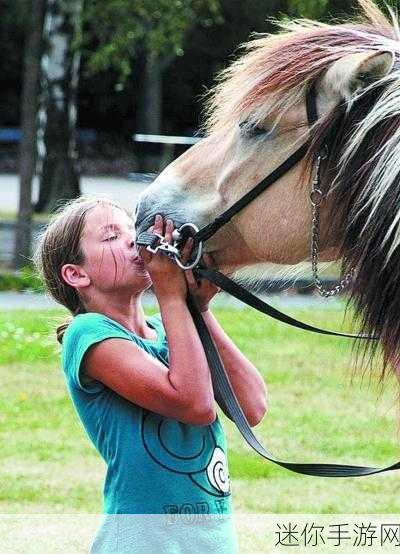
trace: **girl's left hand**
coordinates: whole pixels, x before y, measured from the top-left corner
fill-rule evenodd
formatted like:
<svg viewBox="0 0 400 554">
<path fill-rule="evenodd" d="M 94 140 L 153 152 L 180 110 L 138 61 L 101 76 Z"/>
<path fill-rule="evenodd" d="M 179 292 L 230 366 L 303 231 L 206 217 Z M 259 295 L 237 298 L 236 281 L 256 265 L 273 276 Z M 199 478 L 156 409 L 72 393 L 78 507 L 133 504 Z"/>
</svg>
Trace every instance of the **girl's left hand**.
<svg viewBox="0 0 400 554">
<path fill-rule="evenodd" d="M 187 283 L 188 291 L 195 301 L 201 313 L 208 310 L 210 301 L 221 289 L 206 279 L 196 279 L 193 274 L 193 270 L 186 270 L 184 273 Z M 193 246 L 193 241 L 189 238 L 182 252 L 182 260 L 185 264 L 189 257 Z M 204 254 L 202 260 L 206 267 L 212 267 L 212 259 L 209 254 Z"/>
</svg>

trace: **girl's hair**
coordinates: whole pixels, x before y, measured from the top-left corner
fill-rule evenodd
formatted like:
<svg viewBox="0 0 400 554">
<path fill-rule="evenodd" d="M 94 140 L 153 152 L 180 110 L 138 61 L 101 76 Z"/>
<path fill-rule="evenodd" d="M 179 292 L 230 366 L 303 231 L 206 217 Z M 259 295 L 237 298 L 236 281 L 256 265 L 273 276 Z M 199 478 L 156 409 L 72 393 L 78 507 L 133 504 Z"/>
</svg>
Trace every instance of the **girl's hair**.
<svg viewBox="0 0 400 554">
<path fill-rule="evenodd" d="M 83 252 L 81 248 L 81 238 L 84 227 L 86 213 L 100 204 L 122 208 L 107 198 L 87 197 L 82 196 L 59 207 L 52 217 L 49 223 L 39 237 L 33 257 L 33 261 L 48 293 L 54 300 L 64 306 L 75 316 L 86 311 L 82 299 L 75 288 L 67 284 L 62 277 L 61 270 L 64 264 L 81 264 L 85 261 Z M 57 340 L 61 344 L 65 332 L 72 319 L 70 317 L 56 329 Z"/>
</svg>

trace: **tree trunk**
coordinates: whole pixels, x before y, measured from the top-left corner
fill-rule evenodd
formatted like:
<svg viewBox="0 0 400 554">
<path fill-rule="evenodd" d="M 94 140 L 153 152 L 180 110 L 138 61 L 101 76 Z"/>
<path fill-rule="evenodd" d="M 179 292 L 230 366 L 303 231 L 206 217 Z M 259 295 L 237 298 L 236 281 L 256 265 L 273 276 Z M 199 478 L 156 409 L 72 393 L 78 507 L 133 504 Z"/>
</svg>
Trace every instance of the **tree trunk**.
<svg viewBox="0 0 400 554">
<path fill-rule="evenodd" d="M 146 134 L 161 134 L 162 128 L 162 65 L 158 57 L 146 52 L 143 76 L 142 87 L 138 112 L 138 132 Z M 140 170 L 145 172 L 150 171 L 157 171 L 160 157 L 160 146 L 156 144 L 146 143 L 138 148 L 142 151 L 140 166 Z"/>
<path fill-rule="evenodd" d="M 20 184 L 19 193 L 19 205 L 13 262 L 13 267 L 17 269 L 29 264 L 31 253 L 32 214 L 32 181 L 35 169 L 37 147 L 36 143 L 37 121 L 37 110 L 39 89 L 40 67 L 45 0 L 31 0 L 31 15 L 30 26 L 27 32 L 24 55 L 24 71 L 21 101 L 21 128 L 22 134 L 19 157 Z"/>
<path fill-rule="evenodd" d="M 144 128 L 143 132 L 151 134 L 159 134 L 162 129 L 162 75 L 161 64 L 157 56 L 151 54 L 151 53 L 146 56 L 144 79 L 143 109 L 142 114 Z"/>
<path fill-rule="evenodd" d="M 82 0 L 49 0 L 45 17 L 44 28 L 45 50 L 42 60 L 43 97 L 39 113 L 38 141 L 40 186 L 39 200 L 35 207 L 36 212 L 51 211 L 61 203 L 80 195 L 79 177 L 77 166 L 76 131 L 76 99 L 80 60 L 80 53 L 72 47 L 81 23 Z"/>
</svg>

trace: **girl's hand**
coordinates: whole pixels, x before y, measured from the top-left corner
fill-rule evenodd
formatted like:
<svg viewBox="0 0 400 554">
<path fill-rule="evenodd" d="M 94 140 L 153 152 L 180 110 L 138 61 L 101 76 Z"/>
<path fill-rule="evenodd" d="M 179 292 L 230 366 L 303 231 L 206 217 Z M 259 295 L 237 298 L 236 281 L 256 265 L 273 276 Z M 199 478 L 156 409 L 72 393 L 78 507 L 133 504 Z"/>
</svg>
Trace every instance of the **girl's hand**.
<svg viewBox="0 0 400 554">
<path fill-rule="evenodd" d="M 141 246 L 139 253 L 146 265 L 146 268 L 152 280 L 155 293 L 158 299 L 173 296 L 177 296 L 185 299 L 187 294 L 187 287 L 185 278 L 181 269 L 164 254 L 160 252 L 153 254 Z M 166 220 L 165 225 L 162 215 L 156 215 L 155 222 L 150 231 L 164 236 L 166 241 L 172 244 L 172 233 L 174 229 L 172 220 Z"/>
<path fill-rule="evenodd" d="M 196 279 L 193 274 L 193 270 L 185 270 L 185 275 L 188 291 L 195 301 L 201 313 L 202 312 L 206 312 L 209 308 L 209 304 L 211 300 L 221 289 L 206 279 Z M 189 258 L 193 245 L 193 240 L 189 238 L 182 252 L 182 261 L 185 263 Z M 208 254 L 204 254 L 202 258 L 203 263 L 208 267 L 212 267 L 212 259 Z"/>
</svg>

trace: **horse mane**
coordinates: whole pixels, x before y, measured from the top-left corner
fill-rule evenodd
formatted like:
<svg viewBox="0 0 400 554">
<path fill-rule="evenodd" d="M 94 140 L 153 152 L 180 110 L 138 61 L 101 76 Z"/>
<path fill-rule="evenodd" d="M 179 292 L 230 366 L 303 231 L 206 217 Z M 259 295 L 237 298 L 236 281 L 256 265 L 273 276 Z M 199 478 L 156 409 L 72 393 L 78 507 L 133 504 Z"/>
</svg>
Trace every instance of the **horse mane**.
<svg viewBox="0 0 400 554">
<path fill-rule="evenodd" d="M 305 91 L 309 85 L 324 73 L 332 63 L 347 55 L 371 50 L 382 51 L 391 51 L 395 55 L 400 56 L 400 30 L 394 13 L 388 8 L 391 15 L 391 21 L 369 0 L 357 0 L 363 12 L 358 21 L 353 21 L 340 24 L 328 24 L 305 19 L 292 21 L 276 22 L 283 32 L 269 35 L 261 34 L 240 47 L 243 54 L 217 76 L 217 85 L 209 92 L 205 108 L 205 130 L 211 132 L 235 123 L 235 118 L 240 119 L 250 116 L 256 124 L 266 116 L 263 110 L 268 98 L 268 111 L 284 111 L 303 100 Z"/>
<path fill-rule="evenodd" d="M 343 273 L 353 267 L 357 270 L 349 298 L 362 331 L 380 339 L 384 353 L 382 375 L 383 379 L 389 359 L 400 365 L 400 89 L 400 28 L 394 12 L 388 7 L 388 17 L 370 0 L 357 0 L 361 11 L 359 18 L 344 23 L 328 24 L 307 20 L 299 20 L 280 23 L 282 31 L 276 35 L 260 35 L 242 47 L 244 54 L 220 74 L 217 86 L 210 92 L 206 112 L 206 130 L 211 133 L 229 128 L 244 120 L 250 120 L 256 124 L 265 119 L 267 113 L 276 113 L 278 118 L 288 109 L 304 101 L 306 91 L 334 62 L 349 54 L 371 51 L 392 53 L 394 65 L 390 74 L 371 84 L 349 102 L 340 105 L 316 123 L 312 130 L 312 141 L 308 156 L 309 168 L 323 144 L 328 144 L 329 156 L 323 167 L 322 186 L 332 200 L 331 225 L 341 245 Z M 366 351 L 372 355 L 377 351 L 378 341 L 365 341 Z"/>
</svg>

